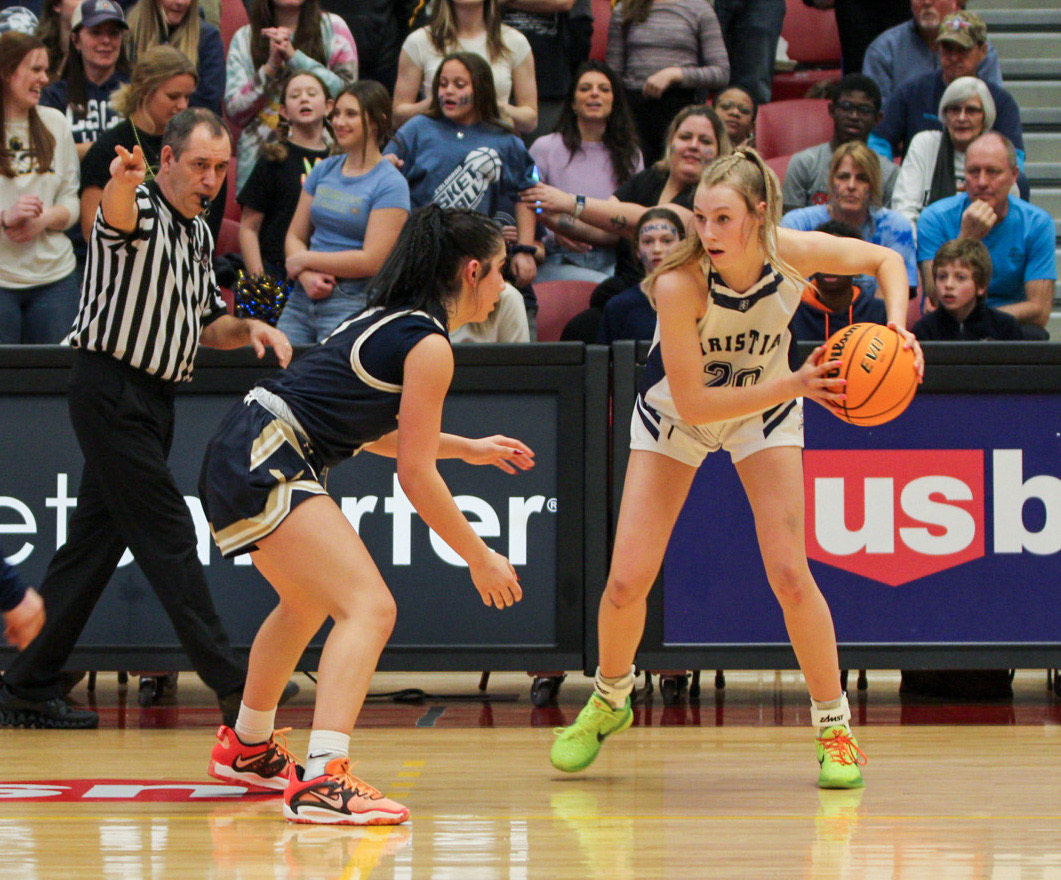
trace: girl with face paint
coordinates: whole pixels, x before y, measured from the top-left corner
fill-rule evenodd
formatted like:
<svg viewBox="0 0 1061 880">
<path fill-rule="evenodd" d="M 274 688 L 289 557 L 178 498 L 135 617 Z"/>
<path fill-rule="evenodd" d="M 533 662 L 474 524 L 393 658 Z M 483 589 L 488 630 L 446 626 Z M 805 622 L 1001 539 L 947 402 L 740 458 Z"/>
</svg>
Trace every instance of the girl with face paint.
<svg viewBox="0 0 1061 880">
<path fill-rule="evenodd" d="M 407 178 L 413 210 L 432 202 L 442 207 L 470 208 L 491 217 L 503 227 L 512 252 L 509 261 L 513 285 L 521 289 L 535 280 L 539 250 L 535 238 L 535 212 L 519 201 L 519 192 L 533 182 L 533 161 L 524 144 L 500 115 L 491 67 L 481 55 L 464 51 L 447 54 L 435 72 L 428 111 L 405 122 L 384 149 Z"/>
<path fill-rule="evenodd" d="M 604 307 L 597 341 L 605 345 L 619 339 L 652 340 L 656 325 L 656 313 L 649 300 L 643 280 L 608 300 Z M 677 244 L 685 238 L 685 226 L 674 211 L 663 207 L 656 207 L 647 211 L 638 223 L 636 237 L 638 257 L 647 275 L 655 271 Z"/>
</svg>

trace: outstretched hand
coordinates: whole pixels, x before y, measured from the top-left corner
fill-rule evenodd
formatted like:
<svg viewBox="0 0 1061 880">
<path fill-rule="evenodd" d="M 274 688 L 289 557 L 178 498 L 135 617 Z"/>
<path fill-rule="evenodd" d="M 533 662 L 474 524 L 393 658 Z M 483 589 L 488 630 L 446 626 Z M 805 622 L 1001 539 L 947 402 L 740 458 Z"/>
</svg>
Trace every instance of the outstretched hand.
<svg viewBox="0 0 1061 880">
<path fill-rule="evenodd" d="M 293 352 L 292 346 L 287 337 L 283 332 L 264 322 L 250 319 L 248 329 L 249 340 L 258 358 L 263 357 L 267 348 L 273 349 L 282 368 L 286 368 L 290 362 Z"/>
<path fill-rule="evenodd" d="M 523 203 L 546 212 L 560 214 L 571 214 L 575 209 L 575 196 L 548 184 L 538 183 L 520 192 L 520 196 Z"/>
<path fill-rule="evenodd" d="M 515 570 L 507 558 L 491 550 L 478 562 L 470 566 L 470 573 L 475 587 L 485 605 L 501 609 L 509 607 L 522 599 L 522 591 Z"/>
<path fill-rule="evenodd" d="M 465 462 L 477 465 L 493 465 L 512 475 L 518 470 L 528 470 L 534 466 L 534 452 L 525 444 L 518 440 L 500 435 L 494 435 L 490 437 L 469 440 L 469 452 L 462 457 Z"/>
</svg>

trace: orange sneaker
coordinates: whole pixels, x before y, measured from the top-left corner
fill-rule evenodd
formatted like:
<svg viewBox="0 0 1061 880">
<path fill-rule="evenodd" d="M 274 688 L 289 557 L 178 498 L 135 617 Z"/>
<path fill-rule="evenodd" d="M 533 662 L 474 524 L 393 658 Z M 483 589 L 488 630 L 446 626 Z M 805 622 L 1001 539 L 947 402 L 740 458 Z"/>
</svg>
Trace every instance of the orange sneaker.
<svg viewBox="0 0 1061 880">
<path fill-rule="evenodd" d="M 303 780 L 304 767 L 296 765 L 285 790 L 283 814 L 289 821 L 301 823 L 355 825 L 398 825 L 410 818 L 407 807 L 385 797 L 378 790 L 349 773 L 349 758 L 337 758 L 328 762 L 325 775 L 309 780 Z"/>
<path fill-rule="evenodd" d="M 217 741 L 212 750 L 207 773 L 218 780 L 237 783 L 251 787 L 283 792 L 286 788 L 293 768 L 297 766 L 296 758 L 287 749 L 284 735 L 290 728 L 278 729 L 267 742 L 253 745 L 244 745 L 229 726 L 221 725 L 217 732 Z"/>
</svg>

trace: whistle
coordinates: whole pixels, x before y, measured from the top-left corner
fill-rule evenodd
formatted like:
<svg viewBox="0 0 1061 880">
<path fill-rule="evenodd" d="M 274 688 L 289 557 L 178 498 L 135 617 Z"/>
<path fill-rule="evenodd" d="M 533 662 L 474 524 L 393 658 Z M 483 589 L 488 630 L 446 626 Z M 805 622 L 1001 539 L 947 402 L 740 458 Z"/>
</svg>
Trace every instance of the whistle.
<svg viewBox="0 0 1061 880">
<path fill-rule="evenodd" d="M 210 198 L 205 195 L 200 195 L 200 201 L 202 210 L 205 211 L 209 209 L 211 202 Z"/>
</svg>

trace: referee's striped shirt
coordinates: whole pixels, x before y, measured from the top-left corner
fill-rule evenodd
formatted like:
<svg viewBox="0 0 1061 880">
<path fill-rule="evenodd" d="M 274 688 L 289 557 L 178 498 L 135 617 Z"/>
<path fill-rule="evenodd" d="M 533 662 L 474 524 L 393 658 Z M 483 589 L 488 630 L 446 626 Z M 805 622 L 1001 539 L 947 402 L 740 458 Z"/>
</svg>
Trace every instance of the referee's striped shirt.
<svg viewBox="0 0 1061 880">
<path fill-rule="evenodd" d="M 158 378 L 169 381 L 190 381 L 201 328 L 226 313 L 212 268 L 212 238 L 203 216 L 188 220 L 166 203 L 155 181 L 139 186 L 136 192 L 138 215 L 136 229 L 128 234 L 111 227 L 103 219 L 102 209 L 98 209 L 89 241 L 78 314 L 68 339 L 72 346 L 106 354 Z"/>
</svg>

